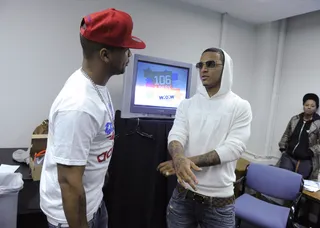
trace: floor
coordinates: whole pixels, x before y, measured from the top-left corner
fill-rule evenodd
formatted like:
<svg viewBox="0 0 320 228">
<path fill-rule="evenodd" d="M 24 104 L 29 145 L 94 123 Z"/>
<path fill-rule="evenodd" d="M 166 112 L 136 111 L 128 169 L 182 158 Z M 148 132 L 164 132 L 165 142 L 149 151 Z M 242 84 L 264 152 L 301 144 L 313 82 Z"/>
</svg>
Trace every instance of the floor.
<svg viewBox="0 0 320 228">
<path fill-rule="evenodd" d="M 18 217 L 18 221 L 17 228 L 47 228 L 47 225 L 45 216 L 42 214 L 36 213 L 38 214 L 33 214 L 23 215 Z M 241 228 L 257 228 L 259 227 L 252 226 L 243 222 L 241 226 Z"/>
</svg>

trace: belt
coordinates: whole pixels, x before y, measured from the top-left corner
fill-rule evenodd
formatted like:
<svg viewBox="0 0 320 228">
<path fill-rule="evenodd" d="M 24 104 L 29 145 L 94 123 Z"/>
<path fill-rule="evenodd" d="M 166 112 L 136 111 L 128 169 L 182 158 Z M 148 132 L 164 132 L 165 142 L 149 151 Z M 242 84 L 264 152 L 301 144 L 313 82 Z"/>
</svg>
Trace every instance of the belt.
<svg viewBox="0 0 320 228">
<path fill-rule="evenodd" d="M 181 193 L 185 192 L 186 193 L 185 198 L 186 199 L 192 200 L 197 202 L 198 203 L 211 205 L 212 206 L 218 208 L 224 207 L 228 205 L 234 204 L 235 200 L 235 196 L 234 195 L 229 197 L 219 198 L 221 197 L 211 197 L 200 194 L 189 190 L 185 188 L 178 184 L 177 187 L 176 186 L 178 192 Z"/>
</svg>

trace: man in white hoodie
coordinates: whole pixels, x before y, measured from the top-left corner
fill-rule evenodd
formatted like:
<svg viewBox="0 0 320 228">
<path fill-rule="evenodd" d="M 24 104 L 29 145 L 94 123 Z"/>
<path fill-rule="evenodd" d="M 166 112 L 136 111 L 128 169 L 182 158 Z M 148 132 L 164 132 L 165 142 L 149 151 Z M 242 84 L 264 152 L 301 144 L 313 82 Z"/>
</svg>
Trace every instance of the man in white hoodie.
<svg viewBox="0 0 320 228">
<path fill-rule="evenodd" d="M 176 113 L 174 124 L 168 136 L 168 148 L 173 160 L 161 163 L 158 168 L 166 176 L 176 173 L 178 182 L 168 206 L 167 217 L 168 228 L 195 228 L 199 225 L 203 228 L 230 228 L 235 226 L 234 197 L 233 184 L 236 178 L 235 173 L 236 163 L 246 148 L 246 144 L 250 136 L 252 115 L 250 104 L 231 91 L 233 76 L 233 61 L 225 51 L 215 48 L 211 48 L 204 51 L 197 66 L 200 74 L 200 81 L 197 92 L 192 98 L 184 100 L 179 106 Z"/>
</svg>

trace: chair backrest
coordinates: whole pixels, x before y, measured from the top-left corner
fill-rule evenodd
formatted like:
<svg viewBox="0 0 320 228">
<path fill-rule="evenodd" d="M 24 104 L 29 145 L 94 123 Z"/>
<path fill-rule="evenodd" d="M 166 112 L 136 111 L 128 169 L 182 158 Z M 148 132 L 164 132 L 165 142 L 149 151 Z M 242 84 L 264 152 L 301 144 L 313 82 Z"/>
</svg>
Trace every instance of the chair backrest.
<svg viewBox="0 0 320 228">
<path fill-rule="evenodd" d="M 245 184 L 248 187 L 256 191 L 269 196 L 285 200 L 295 200 L 302 189 L 303 181 L 303 177 L 299 174 L 283 169 L 276 167 L 267 165 L 252 163 L 248 166 L 246 175 Z"/>
</svg>

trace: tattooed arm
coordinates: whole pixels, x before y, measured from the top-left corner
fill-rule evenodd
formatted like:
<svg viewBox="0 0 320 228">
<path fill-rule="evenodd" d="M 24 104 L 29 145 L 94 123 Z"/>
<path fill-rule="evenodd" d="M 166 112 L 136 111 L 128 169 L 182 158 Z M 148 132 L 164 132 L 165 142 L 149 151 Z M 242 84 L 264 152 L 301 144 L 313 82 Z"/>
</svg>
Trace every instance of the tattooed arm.
<svg viewBox="0 0 320 228">
<path fill-rule="evenodd" d="M 215 151 L 216 150 L 212 151 L 202 155 L 192 157 L 188 158 L 193 162 L 199 167 L 205 167 L 217 165 L 221 164 L 220 158 L 217 152 Z"/>
<path fill-rule="evenodd" d="M 235 117 L 230 130 L 223 144 L 214 150 L 205 154 L 189 158 L 193 162 L 200 167 L 205 167 L 218 165 L 224 163 L 231 162 L 239 159 L 241 155 L 246 149 L 246 144 L 249 139 L 251 132 L 251 126 L 252 114 L 250 104 L 246 101 L 242 100 L 238 106 L 236 112 Z"/>
<path fill-rule="evenodd" d="M 188 140 L 189 132 L 188 119 L 186 114 L 188 111 L 188 100 L 182 101 L 177 109 L 173 126 L 168 136 L 168 149 L 170 154 L 172 158 L 172 163 L 179 183 L 185 187 L 185 183 L 189 184 L 196 191 L 196 185 L 197 181 L 195 176 L 191 170 L 191 169 L 196 170 L 200 170 L 200 168 L 196 166 L 193 162 L 184 155 L 184 147 Z M 164 172 L 167 172 L 166 168 L 161 170 L 162 165 L 160 163 L 159 169 Z"/>
<path fill-rule="evenodd" d="M 185 183 L 189 184 L 194 190 L 198 190 L 196 188 L 196 184 L 198 183 L 196 177 L 192 171 L 190 170 L 192 169 L 198 171 L 202 170 L 191 161 L 191 160 L 184 156 L 183 152 L 183 148 L 181 144 L 177 141 L 173 141 L 169 143 L 169 153 L 171 154 L 174 168 L 177 176 L 178 181 L 182 186 L 186 187 Z"/>
<path fill-rule="evenodd" d="M 168 147 L 169 153 L 173 159 L 178 156 L 184 156 L 183 150 L 184 151 L 182 144 L 178 141 L 175 140 L 170 142 Z"/>
<path fill-rule="evenodd" d="M 87 215 L 86 210 L 86 197 L 82 181 L 82 177 L 84 172 L 84 166 L 67 166 L 58 164 L 58 179 L 61 190 L 62 196 L 63 208 L 70 228 L 88 228 L 88 223 L 86 215 Z"/>
</svg>

